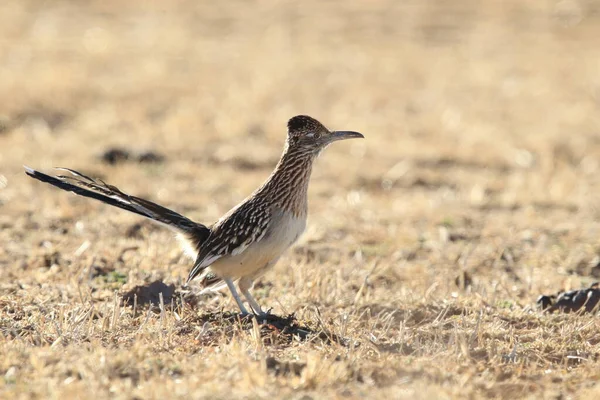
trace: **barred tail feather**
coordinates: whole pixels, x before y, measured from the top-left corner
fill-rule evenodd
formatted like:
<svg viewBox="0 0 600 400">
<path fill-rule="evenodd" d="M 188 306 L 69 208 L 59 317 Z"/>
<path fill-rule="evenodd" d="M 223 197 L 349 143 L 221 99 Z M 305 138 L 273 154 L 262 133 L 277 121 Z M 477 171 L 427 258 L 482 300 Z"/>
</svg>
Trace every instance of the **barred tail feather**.
<svg viewBox="0 0 600 400">
<path fill-rule="evenodd" d="M 93 179 L 79 172 L 66 168 L 56 168 L 68 172 L 72 176 L 51 176 L 28 167 L 24 166 L 27 175 L 40 181 L 50 184 L 63 190 L 72 192 L 78 195 L 98 200 L 102 202 L 145 217 L 162 224 L 180 233 L 197 248 L 204 242 L 210 233 L 210 229 L 204 225 L 195 222 L 169 209 L 147 200 L 126 194 L 117 188 L 98 179 Z"/>
</svg>

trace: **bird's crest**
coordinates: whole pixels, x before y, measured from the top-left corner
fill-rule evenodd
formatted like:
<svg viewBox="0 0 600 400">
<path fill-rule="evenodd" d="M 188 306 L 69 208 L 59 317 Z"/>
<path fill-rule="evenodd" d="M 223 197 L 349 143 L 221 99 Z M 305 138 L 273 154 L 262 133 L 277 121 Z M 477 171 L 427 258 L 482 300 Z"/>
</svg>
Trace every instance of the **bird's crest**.
<svg viewBox="0 0 600 400">
<path fill-rule="evenodd" d="M 320 122 L 313 118 L 305 115 L 299 115 L 291 118 L 288 122 L 288 132 L 291 134 L 300 134 L 310 132 L 328 130 Z"/>
</svg>

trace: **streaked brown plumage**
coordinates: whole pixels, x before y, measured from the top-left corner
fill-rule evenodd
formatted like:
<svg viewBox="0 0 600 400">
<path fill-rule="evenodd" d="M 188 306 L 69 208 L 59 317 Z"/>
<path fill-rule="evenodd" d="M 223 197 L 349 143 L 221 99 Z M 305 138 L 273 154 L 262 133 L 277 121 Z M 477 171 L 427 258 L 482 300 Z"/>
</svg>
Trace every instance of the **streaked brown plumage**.
<svg viewBox="0 0 600 400">
<path fill-rule="evenodd" d="M 26 167 L 26 172 L 29 176 L 83 196 L 97 199 L 106 203 L 141 215 L 166 225 L 177 232 L 185 240 L 195 257 L 195 262 L 188 276 L 188 283 L 199 276 L 208 290 L 216 290 L 227 284 L 243 315 L 248 313 L 234 285 L 234 280 L 239 280 L 238 287 L 256 314 L 265 314 L 249 292 L 254 280 L 274 265 L 283 252 L 297 240 L 305 228 L 307 212 L 307 193 L 313 162 L 323 148 L 336 140 L 364 137 L 360 133 L 349 131 L 330 131 L 315 119 L 307 116 L 295 116 L 288 121 L 288 135 L 283 154 L 275 169 L 264 184 L 210 227 L 192 221 L 177 213 L 149 201 L 124 193 L 117 188 L 99 180 L 92 179 L 76 171 L 66 169 L 72 176 L 50 176 Z"/>
</svg>

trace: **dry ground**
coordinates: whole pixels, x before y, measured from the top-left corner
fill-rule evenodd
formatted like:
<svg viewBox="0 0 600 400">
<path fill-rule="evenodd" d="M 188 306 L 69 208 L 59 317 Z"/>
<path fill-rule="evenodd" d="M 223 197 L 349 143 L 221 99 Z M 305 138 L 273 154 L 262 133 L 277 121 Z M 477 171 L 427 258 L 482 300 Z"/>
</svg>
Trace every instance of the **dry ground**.
<svg viewBox="0 0 600 400">
<path fill-rule="evenodd" d="M 597 398 L 600 394 L 600 323 L 595 315 L 542 314 L 534 308 L 538 294 L 586 286 L 600 278 L 600 207 L 600 1 L 541 0 L 304 2 L 240 1 L 71 1 L 3 0 L 0 13 L 0 398 L 296 398 Z M 296 324 L 289 329 L 279 322 L 262 326 L 236 319 L 234 302 L 224 293 L 193 299 L 179 291 L 192 263 L 182 256 L 170 233 L 126 213 L 54 189 L 25 177 L 22 163 L 44 170 L 65 165 L 105 179 L 129 192 L 155 200 L 203 222 L 211 222 L 251 192 L 267 176 L 281 152 L 287 118 L 300 113 L 316 116 L 331 128 L 361 130 L 367 139 L 330 146 L 317 163 L 310 192 L 310 221 L 305 236 L 255 288 L 258 299 L 279 315 L 296 314 Z M 106 164 L 98 156 L 116 146 L 135 152 L 154 151 L 166 157 L 163 162 Z M 145 306 L 141 296 L 157 288 L 164 292 L 163 305 Z M 121 300 L 132 290 L 140 295 L 136 309 Z"/>
</svg>

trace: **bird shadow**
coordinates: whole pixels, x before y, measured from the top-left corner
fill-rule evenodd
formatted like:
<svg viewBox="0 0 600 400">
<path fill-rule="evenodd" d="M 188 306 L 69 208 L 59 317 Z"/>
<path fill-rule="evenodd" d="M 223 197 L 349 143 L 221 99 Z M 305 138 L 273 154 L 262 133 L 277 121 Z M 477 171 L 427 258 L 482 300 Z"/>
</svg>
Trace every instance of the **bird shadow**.
<svg viewBox="0 0 600 400">
<path fill-rule="evenodd" d="M 134 315 L 146 307 L 158 314 L 163 310 L 167 312 L 177 312 L 178 316 L 183 315 L 176 323 L 177 335 L 193 335 L 198 344 L 206 346 L 218 345 L 225 337 L 228 341 L 242 331 L 260 336 L 264 345 L 279 345 L 288 346 L 295 342 L 317 341 L 323 344 L 349 346 L 352 341 L 333 332 L 325 327 L 323 322 L 319 320 L 300 320 L 293 314 L 282 316 L 269 313 L 263 316 L 249 315 L 242 315 L 236 312 L 225 311 L 203 312 L 198 310 L 198 298 L 190 293 L 184 294 L 177 291 L 173 285 L 168 285 L 159 280 L 148 284 L 136 286 L 127 292 L 122 294 L 123 304 L 134 308 Z"/>
<path fill-rule="evenodd" d="M 182 321 L 179 334 L 189 334 L 193 332 L 197 333 L 195 339 L 199 344 L 207 346 L 218 345 L 224 337 L 230 341 L 238 332 L 248 332 L 260 337 L 264 345 L 282 346 L 286 347 L 295 342 L 317 341 L 323 344 L 348 346 L 351 341 L 324 328 L 317 321 L 299 321 L 293 313 L 282 317 L 274 314 L 267 314 L 266 316 L 244 315 L 235 312 L 221 311 L 219 312 L 210 312 L 189 316 Z"/>
</svg>

